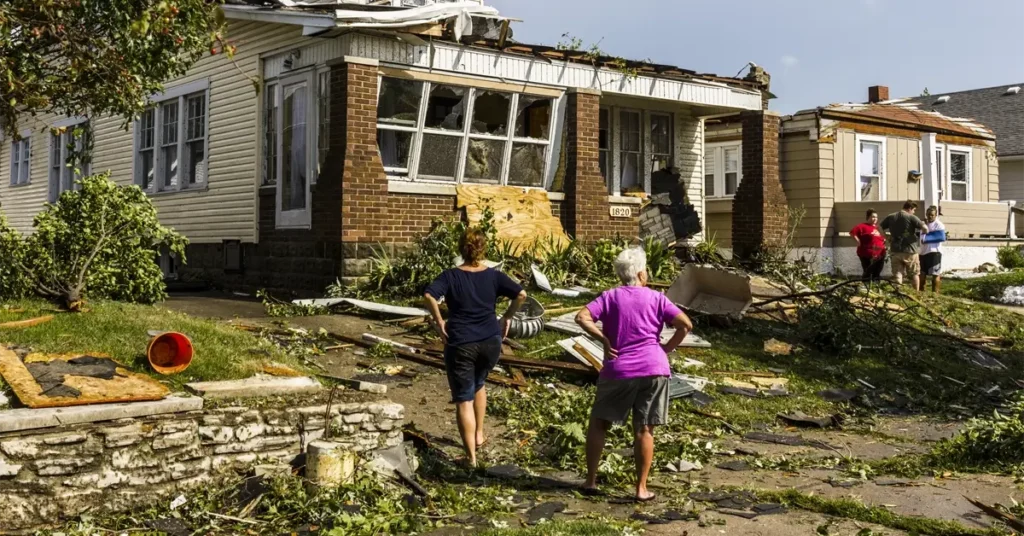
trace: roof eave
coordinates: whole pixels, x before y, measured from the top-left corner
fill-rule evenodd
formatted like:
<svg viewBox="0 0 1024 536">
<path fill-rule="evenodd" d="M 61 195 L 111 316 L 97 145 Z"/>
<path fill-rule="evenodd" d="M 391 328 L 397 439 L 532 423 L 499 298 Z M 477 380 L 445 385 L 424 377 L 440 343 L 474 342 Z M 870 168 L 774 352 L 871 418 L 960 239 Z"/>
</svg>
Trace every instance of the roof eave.
<svg viewBox="0 0 1024 536">
<path fill-rule="evenodd" d="M 989 135 L 976 131 L 966 132 L 948 129 L 931 125 L 925 125 L 918 123 L 869 116 L 848 112 L 837 111 L 824 108 L 818 108 L 818 115 L 823 118 L 832 119 L 842 119 L 877 125 L 890 126 L 905 128 L 927 132 L 933 132 L 937 134 L 975 138 L 981 140 L 995 142 L 995 135 Z"/>
<path fill-rule="evenodd" d="M 230 19 L 285 24 L 301 26 L 305 29 L 321 31 L 336 27 L 334 13 L 322 13 L 306 11 L 292 11 L 288 10 L 255 6 L 231 5 L 222 5 L 226 18 Z"/>
</svg>

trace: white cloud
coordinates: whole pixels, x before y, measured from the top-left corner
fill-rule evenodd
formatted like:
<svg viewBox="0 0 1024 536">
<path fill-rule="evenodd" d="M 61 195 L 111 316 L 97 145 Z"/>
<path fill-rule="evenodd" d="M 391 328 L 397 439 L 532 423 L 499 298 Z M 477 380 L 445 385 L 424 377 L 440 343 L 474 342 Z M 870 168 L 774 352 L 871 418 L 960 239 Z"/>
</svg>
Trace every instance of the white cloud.
<svg viewBox="0 0 1024 536">
<path fill-rule="evenodd" d="M 784 55 L 781 59 L 781 64 L 787 68 L 791 68 L 796 66 L 799 62 L 798 58 L 794 56 L 790 55 Z"/>
</svg>

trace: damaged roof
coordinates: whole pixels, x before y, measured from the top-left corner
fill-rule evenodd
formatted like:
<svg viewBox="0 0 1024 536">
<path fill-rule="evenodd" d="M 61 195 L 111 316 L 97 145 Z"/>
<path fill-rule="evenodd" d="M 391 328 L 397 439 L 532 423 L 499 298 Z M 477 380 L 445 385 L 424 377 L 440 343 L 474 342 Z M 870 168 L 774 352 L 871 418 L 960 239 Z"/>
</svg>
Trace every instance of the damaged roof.
<svg viewBox="0 0 1024 536">
<path fill-rule="evenodd" d="M 1024 155 L 1024 82 L 987 88 L 949 93 L 937 93 L 929 96 L 912 98 L 907 100 L 917 103 L 920 108 L 951 115 L 971 117 L 977 120 L 993 131 L 997 136 L 996 147 L 998 156 L 1009 156 Z"/>
<path fill-rule="evenodd" d="M 920 109 L 915 102 L 904 99 L 900 99 L 877 103 L 856 103 L 834 104 L 816 109 L 822 117 L 883 123 L 890 125 L 947 134 L 989 139 L 995 139 L 993 132 L 983 125 L 973 119 L 952 117 L 933 111 Z"/>
</svg>

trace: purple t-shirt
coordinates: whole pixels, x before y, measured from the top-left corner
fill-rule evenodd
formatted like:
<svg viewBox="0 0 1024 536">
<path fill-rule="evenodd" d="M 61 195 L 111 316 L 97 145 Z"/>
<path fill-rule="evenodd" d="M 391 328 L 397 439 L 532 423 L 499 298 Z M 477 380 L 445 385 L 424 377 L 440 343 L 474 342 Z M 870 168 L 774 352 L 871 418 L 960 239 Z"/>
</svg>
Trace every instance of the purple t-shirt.
<svg viewBox="0 0 1024 536">
<path fill-rule="evenodd" d="M 615 360 L 605 360 L 600 376 L 604 379 L 626 379 L 651 376 L 670 376 L 671 372 L 667 356 L 660 346 L 660 334 L 665 324 L 669 324 L 682 311 L 662 294 L 645 287 L 623 286 L 606 291 L 586 306 L 595 321 L 602 321 L 602 331 L 618 354 Z"/>
</svg>

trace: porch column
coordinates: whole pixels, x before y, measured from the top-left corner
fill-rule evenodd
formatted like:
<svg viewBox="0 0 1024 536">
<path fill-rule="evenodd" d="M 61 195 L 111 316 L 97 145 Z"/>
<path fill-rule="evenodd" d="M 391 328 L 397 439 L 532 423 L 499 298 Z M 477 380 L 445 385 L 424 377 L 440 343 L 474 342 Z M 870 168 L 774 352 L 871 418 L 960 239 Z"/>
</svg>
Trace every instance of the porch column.
<svg viewBox="0 0 1024 536">
<path fill-rule="evenodd" d="M 941 177 L 938 176 L 938 170 L 935 153 L 937 144 L 935 133 L 921 133 L 921 144 L 922 156 L 921 161 L 924 168 L 922 171 L 924 209 L 933 206 L 938 206 L 939 202 L 939 190 L 941 187 Z"/>
<path fill-rule="evenodd" d="M 733 257 L 742 261 L 752 261 L 759 252 L 765 249 L 783 246 L 788 229 L 788 202 L 780 180 L 779 163 L 779 145 L 780 115 L 767 109 L 741 112 L 742 132 L 742 179 L 733 201 L 732 224 Z"/>
<path fill-rule="evenodd" d="M 611 223 L 607 188 L 600 170 L 598 148 L 600 91 L 587 89 L 571 89 L 566 96 L 566 171 L 564 184 L 565 196 L 564 204 L 566 232 L 575 239 L 586 242 L 593 242 L 607 234 Z"/>
</svg>

